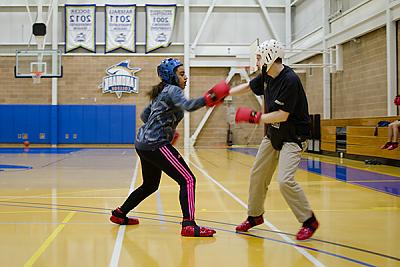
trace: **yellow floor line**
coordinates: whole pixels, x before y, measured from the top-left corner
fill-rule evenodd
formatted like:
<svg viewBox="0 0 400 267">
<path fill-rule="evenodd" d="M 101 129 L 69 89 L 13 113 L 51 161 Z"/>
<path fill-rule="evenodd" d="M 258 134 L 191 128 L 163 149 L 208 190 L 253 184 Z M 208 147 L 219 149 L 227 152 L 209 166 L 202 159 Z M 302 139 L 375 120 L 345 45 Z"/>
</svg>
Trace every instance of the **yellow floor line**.
<svg viewBox="0 0 400 267">
<path fill-rule="evenodd" d="M 37 260 L 44 252 L 51 243 L 63 229 L 64 228 L 66 223 L 68 223 L 75 213 L 76 212 L 70 212 L 65 218 L 62 222 L 62 224 L 58 226 L 44 242 L 40 247 L 31 257 L 23 266 L 25 267 L 29 267 L 33 265 Z"/>
</svg>

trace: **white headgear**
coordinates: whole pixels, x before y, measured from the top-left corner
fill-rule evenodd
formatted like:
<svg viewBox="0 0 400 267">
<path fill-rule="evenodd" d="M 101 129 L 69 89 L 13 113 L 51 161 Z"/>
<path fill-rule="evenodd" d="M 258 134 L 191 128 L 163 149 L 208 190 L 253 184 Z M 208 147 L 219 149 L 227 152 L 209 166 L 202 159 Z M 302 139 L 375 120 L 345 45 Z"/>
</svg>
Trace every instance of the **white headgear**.
<svg viewBox="0 0 400 267">
<path fill-rule="evenodd" d="M 284 55 L 284 48 L 282 44 L 278 41 L 271 39 L 272 40 L 265 41 L 260 45 L 258 46 L 256 51 L 256 55 L 260 55 L 261 57 L 260 61 L 262 65 L 266 65 L 267 67 L 266 71 L 268 71 L 271 66 L 275 61 L 278 57 L 283 59 Z"/>
</svg>

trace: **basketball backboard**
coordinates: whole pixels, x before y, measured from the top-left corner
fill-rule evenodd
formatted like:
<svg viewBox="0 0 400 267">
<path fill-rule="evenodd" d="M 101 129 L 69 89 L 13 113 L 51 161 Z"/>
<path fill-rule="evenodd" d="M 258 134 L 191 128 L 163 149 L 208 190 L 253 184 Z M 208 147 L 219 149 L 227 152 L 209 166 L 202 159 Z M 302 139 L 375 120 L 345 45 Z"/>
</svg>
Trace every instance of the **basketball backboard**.
<svg viewBox="0 0 400 267">
<path fill-rule="evenodd" d="M 15 77 L 18 78 L 32 78 L 40 73 L 40 78 L 58 78 L 62 77 L 62 73 L 61 50 L 17 50 L 16 54 Z"/>
</svg>

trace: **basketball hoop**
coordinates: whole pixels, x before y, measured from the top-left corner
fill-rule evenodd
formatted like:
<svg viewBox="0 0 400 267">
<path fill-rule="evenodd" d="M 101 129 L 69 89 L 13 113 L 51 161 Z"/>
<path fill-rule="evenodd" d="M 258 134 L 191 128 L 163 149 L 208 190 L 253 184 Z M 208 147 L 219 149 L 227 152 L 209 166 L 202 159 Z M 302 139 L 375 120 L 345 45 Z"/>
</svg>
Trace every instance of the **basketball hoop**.
<svg viewBox="0 0 400 267">
<path fill-rule="evenodd" d="M 42 75 L 43 75 L 43 72 L 37 71 L 36 72 L 32 72 L 33 85 L 34 84 L 38 84 L 42 81 L 40 80 Z"/>
</svg>

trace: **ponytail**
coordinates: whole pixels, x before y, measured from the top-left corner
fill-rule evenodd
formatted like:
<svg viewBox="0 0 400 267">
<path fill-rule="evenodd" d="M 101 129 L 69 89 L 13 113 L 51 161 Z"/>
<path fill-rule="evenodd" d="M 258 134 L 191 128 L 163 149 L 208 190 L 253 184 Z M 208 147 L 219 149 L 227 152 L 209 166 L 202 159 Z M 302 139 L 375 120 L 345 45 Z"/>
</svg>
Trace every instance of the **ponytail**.
<svg viewBox="0 0 400 267">
<path fill-rule="evenodd" d="M 154 100 L 160 93 L 162 91 L 166 84 L 164 82 L 160 82 L 159 84 L 153 86 L 152 88 L 153 89 L 148 92 L 147 93 L 148 97 L 149 95 L 150 100 Z"/>
</svg>

